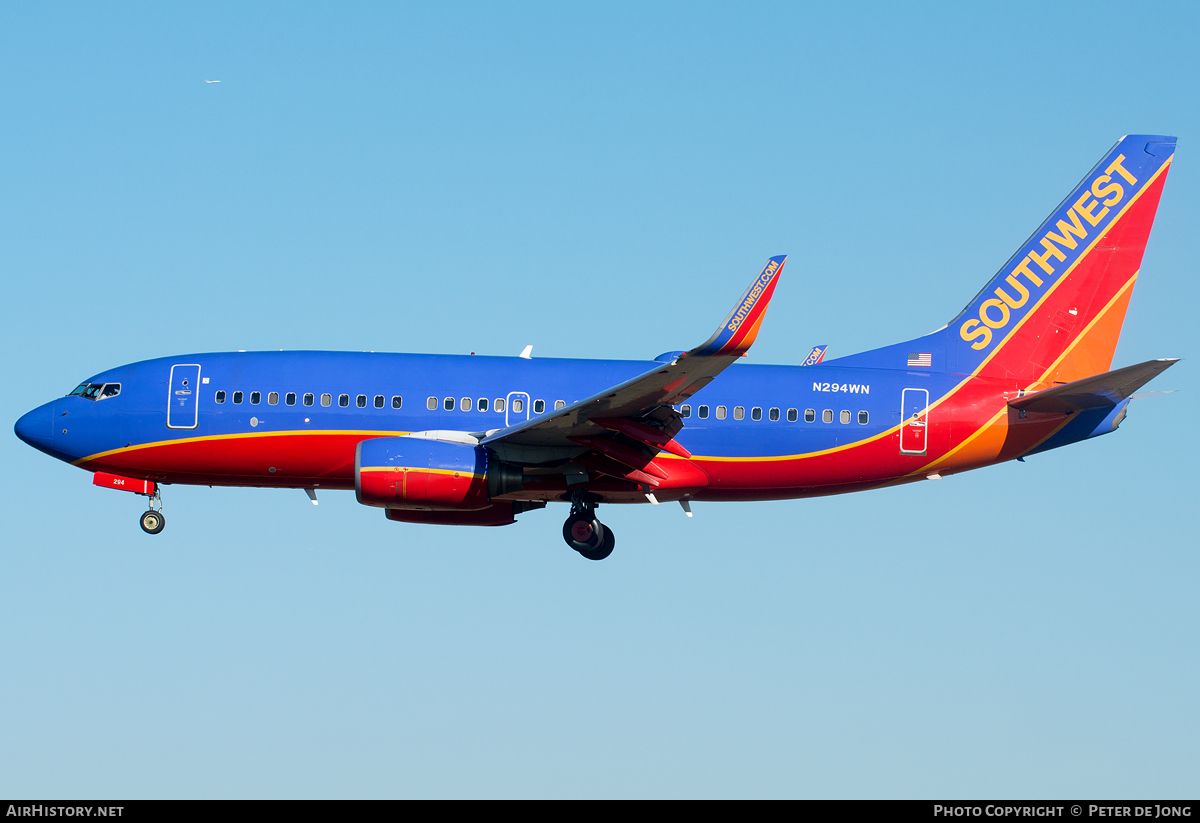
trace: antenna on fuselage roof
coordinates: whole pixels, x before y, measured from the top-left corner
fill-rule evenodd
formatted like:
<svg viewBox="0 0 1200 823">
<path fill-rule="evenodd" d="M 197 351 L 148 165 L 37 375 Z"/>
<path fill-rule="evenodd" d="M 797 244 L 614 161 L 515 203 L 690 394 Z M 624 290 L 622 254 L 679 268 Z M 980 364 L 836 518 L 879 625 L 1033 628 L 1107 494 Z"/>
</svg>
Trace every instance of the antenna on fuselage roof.
<svg viewBox="0 0 1200 823">
<path fill-rule="evenodd" d="M 532 359 L 531 354 L 532 354 L 533 346 L 532 344 L 525 346 L 519 357 L 525 359 Z"/>
</svg>

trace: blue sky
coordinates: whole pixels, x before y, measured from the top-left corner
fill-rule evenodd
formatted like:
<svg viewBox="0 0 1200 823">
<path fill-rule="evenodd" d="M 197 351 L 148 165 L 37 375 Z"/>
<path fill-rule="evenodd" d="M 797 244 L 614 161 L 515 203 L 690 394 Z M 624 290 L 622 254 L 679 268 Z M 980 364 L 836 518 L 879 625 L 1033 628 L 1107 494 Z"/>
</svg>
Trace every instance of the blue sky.
<svg viewBox="0 0 1200 823">
<path fill-rule="evenodd" d="M 296 348 L 466 353 L 644 358 L 704 341 L 770 254 L 791 255 L 751 360 L 797 364 L 816 343 L 838 356 L 927 333 L 951 318 L 1123 133 L 1171 133 L 1181 138 L 1114 366 L 1167 356 L 1186 358 L 1151 386 L 1181 392 L 1135 403 L 1117 435 L 947 480 L 852 496 L 763 504 L 697 504 L 691 521 L 675 506 L 606 508 L 619 545 L 607 562 L 585 563 L 560 542 L 561 510 L 533 511 L 503 530 L 392 524 L 345 493 L 326 493 L 315 509 L 299 491 L 168 488 L 166 532 L 152 539 L 136 528 L 142 499 L 92 487 L 86 474 L 1 437 L 0 795 L 66 797 L 487 796 L 1194 797 L 1200 787 L 1200 660 L 1193 397 L 1198 199 L 1197 12 L 1188 3 L 943 5 L 715 4 L 210 4 L 9 5 L 0 10 L 0 192 L 2 419 L 11 421 L 105 367 L 200 350 Z"/>
</svg>

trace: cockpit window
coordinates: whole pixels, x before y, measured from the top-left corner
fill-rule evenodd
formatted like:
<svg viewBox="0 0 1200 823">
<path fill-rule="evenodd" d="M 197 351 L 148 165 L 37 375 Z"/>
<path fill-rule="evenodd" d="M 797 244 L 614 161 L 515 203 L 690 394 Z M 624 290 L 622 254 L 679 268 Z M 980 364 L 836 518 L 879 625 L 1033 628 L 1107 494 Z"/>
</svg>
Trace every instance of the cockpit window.
<svg viewBox="0 0 1200 823">
<path fill-rule="evenodd" d="M 89 400 L 100 400 L 117 396 L 121 390 L 121 384 L 117 383 L 82 383 L 66 396 L 79 396 Z"/>
</svg>

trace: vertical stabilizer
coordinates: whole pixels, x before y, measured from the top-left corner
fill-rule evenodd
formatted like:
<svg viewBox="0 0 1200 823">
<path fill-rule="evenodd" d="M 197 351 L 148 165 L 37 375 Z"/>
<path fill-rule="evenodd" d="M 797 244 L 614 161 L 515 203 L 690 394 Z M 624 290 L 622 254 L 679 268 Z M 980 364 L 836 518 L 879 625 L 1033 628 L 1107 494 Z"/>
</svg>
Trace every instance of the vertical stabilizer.
<svg viewBox="0 0 1200 823">
<path fill-rule="evenodd" d="M 959 372 L 1014 378 L 1027 386 L 1044 386 L 1075 381 L 1109 369 L 1175 147 L 1175 137 L 1130 134 L 1115 145 L 946 329 L 947 365 Z"/>
</svg>

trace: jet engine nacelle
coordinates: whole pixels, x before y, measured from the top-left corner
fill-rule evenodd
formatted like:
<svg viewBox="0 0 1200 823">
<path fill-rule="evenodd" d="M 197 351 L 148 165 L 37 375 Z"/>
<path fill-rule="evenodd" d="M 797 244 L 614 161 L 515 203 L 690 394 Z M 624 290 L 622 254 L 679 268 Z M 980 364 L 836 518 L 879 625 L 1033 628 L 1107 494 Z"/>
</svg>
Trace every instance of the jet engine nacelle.
<svg viewBox="0 0 1200 823">
<path fill-rule="evenodd" d="M 519 467 L 503 463 L 491 452 L 482 446 L 405 436 L 374 438 L 362 441 L 356 447 L 355 484 L 357 502 L 376 507 L 422 511 L 475 511 L 489 508 L 492 497 L 522 490 L 523 472 Z"/>
</svg>

